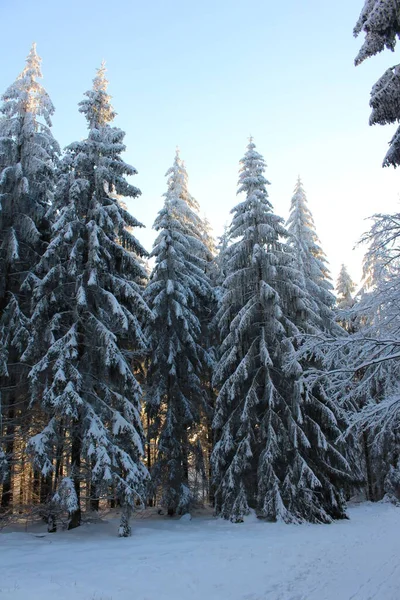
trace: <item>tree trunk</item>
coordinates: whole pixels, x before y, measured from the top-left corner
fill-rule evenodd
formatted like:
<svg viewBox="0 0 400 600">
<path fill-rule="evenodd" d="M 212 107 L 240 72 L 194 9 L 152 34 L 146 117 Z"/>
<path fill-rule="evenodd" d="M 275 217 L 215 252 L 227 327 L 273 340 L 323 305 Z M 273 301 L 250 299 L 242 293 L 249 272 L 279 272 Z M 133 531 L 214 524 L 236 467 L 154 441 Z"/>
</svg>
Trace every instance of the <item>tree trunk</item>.
<svg viewBox="0 0 400 600">
<path fill-rule="evenodd" d="M 53 533 L 57 531 L 57 527 L 56 518 L 52 506 L 53 508 L 52 498 L 53 492 L 52 475 L 45 476 L 41 476 L 38 472 L 36 476 L 40 481 L 39 501 L 41 506 L 45 509 L 43 512 L 43 519 L 47 524 L 47 529 L 48 533 Z"/>
<path fill-rule="evenodd" d="M 55 533 L 57 530 L 57 523 L 56 518 L 53 512 L 52 511 L 48 514 L 47 521 L 47 529 L 48 533 Z"/>
<path fill-rule="evenodd" d="M 92 481 L 90 484 L 90 510 L 93 512 L 98 512 L 99 510 L 99 499 L 97 491 L 97 486 Z"/>
<path fill-rule="evenodd" d="M 214 414 L 215 406 L 215 394 L 214 390 L 212 386 L 212 374 L 210 371 L 209 376 L 209 389 L 210 407 L 209 405 L 210 414 L 207 418 L 207 426 L 208 458 L 208 501 L 210 505 L 214 507 L 215 503 L 215 493 L 214 486 L 212 480 L 213 476 L 211 460 L 212 453 L 215 445 L 215 434 L 212 425 L 212 415 Z"/>
<path fill-rule="evenodd" d="M 68 526 L 68 530 L 81 526 L 81 515 L 80 492 L 80 478 L 81 456 L 81 442 L 78 431 L 72 433 L 73 437 L 71 451 L 71 476 L 73 480 L 79 508 L 70 514 L 70 518 Z"/>
<path fill-rule="evenodd" d="M 147 433 L 146 438 L 147 436 L 147 446 L 146 450 L 147 460 L 147 468 L 150 473 L 151 470 L 152 463 L 151 450 L 151 431 L 150 433 L 151 425 L 151 421 L 149 413 L 147 413 L 146 417 Z M 152 497 L 148 497 L 148 506 L 151 507 L 153 506 L 153 499 Z"/>
<path fill-rule="evenodd" d="M 14 420 L 15 416 L 15 412 L 13 408 L 9 408 L 7 415 L 7 424 L 5 432 L 5 452 L 8 463 L 8 468 L 4 481 L 3 479 L 2 493 L 0 505 L 0 512 L 5 512 L 13 505 L 13 476 L 14 472 L 13 465 L 14 448 L 15 440 L 14 438 L 15 434 L 15 424 Z M 13 403 L 15 399 L 11 398 L 11 403 Z"/>
<path fill-rule="evenodd" d="M 214 436 L 213 432 L 211 419 L 209 419 L 207 426 L 208 450 L 208 501 L 211 506 L 214 506 L 215 502 L 214 486 L 212 480 L 213 473 L 212 470 L 211 458 L 213 450 L 214 444 Z"/>
<path fill-rule="evenodd" d="M 373 491 L 372 478 L 372 473 L 371 462 L 368 444 L 368 437 L 366 432 L 364 430 L 363 435 L 363 445 L 365 460 L 366 469 L 367 491 L 367 500 L 374 501 L 376 499 Z"/>
<path fill-rule="evenodd" d="M 24 510 L 25 499 L 26 493 L 25 487 L 26 483 L 26 473 L 24 455 L 22 455 L 21 463 L 20 463 L 19 486 L 19 514 L 22 514 Z"/>
<path fill-rule="evenodd" d="M 52 495 L 52 479 L 51 475 L 47 476 L 41 476 L 40 495 L 40 504 L 43 505 L 47 504 L 50 500 Z"/>
<path fill-rule="evenodd" d="M 35 504 L 40 504 L 40 474 L 36 469 L 33 473 L 32 480 L 33 478 L 32 485 L 32 503 Z"/>
<path fill-rule="evenodd" d="M 54 490 L 58 489 L 59 482 L 63 475 L 63 459 L 64 437 L 65 433 L 62 425 L 60 425 L 59 432 L 59 440 L 57 444 L 56 451 L 55 477 L 54 478 Z"/>
<path fill-rule="evenodd" d="M 126 504 L 125 504 L 123 508 L 119 529 L 118 533 L 119 537 L 129 537 L 131 534 L 130 518 L 132 510 L 131 507 Z"/>
</svg>

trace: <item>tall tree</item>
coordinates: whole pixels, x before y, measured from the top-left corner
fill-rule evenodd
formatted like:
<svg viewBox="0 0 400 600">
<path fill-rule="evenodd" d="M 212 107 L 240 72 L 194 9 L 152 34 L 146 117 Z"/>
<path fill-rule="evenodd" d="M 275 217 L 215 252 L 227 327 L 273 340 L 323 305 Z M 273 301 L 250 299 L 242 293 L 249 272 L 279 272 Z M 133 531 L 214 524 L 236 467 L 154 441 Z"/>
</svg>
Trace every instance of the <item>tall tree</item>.
<svg viewBox="0 0 400 600">
<path fill-rule="evenodd" d="M 336 302 L 326 257 L 317 234 L 312 214 L 309 208 L 306 195 L 299 176 L 291 202 L 289 218 L 287 224 L 289 235 L 289 244 L 293 251 L 296 263 L 306 295 L 307 317 L 305 323 L 297 322 L 302 334 L 296 338 L 297 356 L 302 366 L 305 380 L 309 372 L 320 371 L 323 363 L 319 357 L 319 351 L 313 352 L 312 348 L 328 338 L 343 340 L 353 326 L 351 317 L 337 312 L 335 306 Z M 305 422 L 304 429 L 307 436 L 312 439 L 319 422 L 317 407 L 327 405 L 334 415 L 338 429 L 343 430 L 347 424 L 347 414 L 342 405 L 332 401 L 327 390 L 329 382 L 322 376 L 314 385 L 306 386 L 307 391 L 302 393 L 304 406 L 303 410 L 308 416 Z M 342 462 L 342 476 L 337 478 L 333 468 L 324 466 L 324 459 L 318 451 L 313 455 L 313 449 L 309 453 L 311 459 L 316 466 L 316 471 L 320 480 L 325 479 L 327 489 L 332 481 L 337 488 L 345 487 L 347 492 L 358 484 L 360 479 L 356 466 L 360 459 L 358 444 L 349 438 L 347 445 L 339 443 L 340 452 L 348 463 L 344 469 L 345 462 Z M 340 516 L 344 504 L 340 504 L 337 514 L 333 506 L 329 507 L 332 515 Z M 327 437 L 332 443 L 336 440 L 327 431 Z M 337 358 L 336 368 L 340 368 L 340 354 Z M 331 455 L 332 464 L 334 468 L 335 459 Z"/>
<path fill-rule="evenodd" d="M 218 291 L 219 267 L 216 260 L 217 252 L 212 229 L 208 220 L 205 216 L 202 220 L 203 224 L 203 234 L 202 239 L 207 250 L 205 272 L 209 279 L 211 287 L 210 294 L 204 299 L 202 313 L 200 317 L 202 331 L 200 341 L 202 348 L 206 350 L 207 358 L 203 375 L 203 385 L 207 400 L 208 409 L 204 416 L 199 435 L 199 441 L 203 449 L 204 463 L 204 469 L 200 469 L 203 486 L 203 497 L 207 496 L 209 504 L 213 505 L 214 501 L 212 481 L 211 459 L 214 443 L 214 436 L 212 426 L 216 395 L 212 382 L 213 374 L 216 363 L 219 341 L 218 333 L 215 327 L 214 319 L 216 314 L 218 301 Z"/>
<path fill-rule="evenodd" d="M 55 168 L 59 151 L 58 145 L 51 133 L 51 118 L 54 108 L 47 93 L 39 81 L 42 77 L 40 66 L 41 61 L 34 43 L 26 60 L 26 66 L 13 84 L 7 89 L 2 98 L 0 126 L 0 373 L 0 455 L 3 454 L 3 478 L 1 508 L 6 508 L 12 504 L 12 469 L 16 427 L 24 410 L 24 427 L 29 419 L 26 404 L 27 371 L 21 366 L 20 358 L 27 339 L 27 321 L 29 316 L 30 296 L 21 288 L 24 280 L 37 264 L 44 249 L 49 228 L 46 216 L 54 191 Z"/>
<path fill-rule="evenodd" d="M 164 205 L 157 217 L 153 227 L 159 232 L 151 254 L 155 259 L 155 266 L 145 295 L 154 314 L 154 320 L 150 323 L 148 331 L 151 351 L 151 358 L 148 373 L 147 411 L 153 421 L 153 434 L 157 441 L 156 460 L 152 470 L 153 486 L 161 489 L 161 501 L 170 515 L 187 512 L 192 500 L 189 483 L 189 461 L 198 457 L 195 439 L 202 415 L 207 409 L 206 397 L 202 385 L 202 377 L 208 356 L 200 344 L 202 330 L 200 320 L 203 304 L 212 292 L 205 272 L 207 251 L 199 234 L 200 220 L 196 211 L 196 205 L 187 189 L 187 173 L 177 153 L 172 167 L 167 171 L 168 185 Z"/>
<path fill-rule="evenodd" d="M 354 30 L 354 35 L 358 36 L 361 32 L 365 32 L 365 40 L 355 60 L 355 64 L 358 65 L 368 58 L 383 51 L 385 47 L 394 51 L 397 39 L 400 35 L 400 12 L 397 0 L 365 0 L 363 8 Z M 372 88 L 370 103 L 372 110 L 370 118 L 370 125 L 393 123 L 398 122 L 400 118 L 400 104 L 398 99 L 400 95 L 400 65 L 395 65 L 387 70 Z M 400 126 L 390 142 L 390 146 L 383 162 L 383 166 L 398 166 L 400 162 Z"/>
<path fill-rule="evenodd" d="M 222 285 L 225 279 L 226 275 L 226 267 L 228 259 L 229 237 L 228 227 L 229 226 L 225 225 L 223 234 L 219 237 L 218 242 L 216 249 L 217 253 L 215 258 L 216 272 L 216 283 L 218 288 Z M 217 291 L 218 297 L 219 295 L 219 291 Z"/>
<path fill-rule="evenodd" d="M 148 474 L 140 459 L 143 453 L 143 434 L 140 416 L 142 391 L 132 371 L 133 364 L 147 349 L 143 328 L 151 314 L 142 296 L 140 284 L 146 275 L 137 257 L 147 254 L 130 230 L 141 225 L 123 206 L 118 197 L 137 197 L 141 191 L 127 182 L 126 177 L 136 174 L 136 170 L 122 160 L 124 132 L 110 125 L 116 115 L 109 101 L 104 63 L 93 81 L 93 86 L 79 106 L 87 121 L 88 138 L 68 145 L 62 164 L 54 209 L 55 219 L 50 243 L 39 264 L 36 281 L 32 280 L 34 291 L 33 334 L 24 359 L 35 362 L 30 372 L 33 403 L 40 402 L 48 424 L 29 441 L 36 466 L 46 475 L 54 470 L 56 448 L 63 448 L 66 474 L 73 480 L 77 498 L 76 508 L 71 516 L 70 528 L 80 524 L 80 482 L 87 472 L 98 496 L 113 488 L 123 508 L 120 536 L 130 535 L 129 515 L 136 502 L 143 502 Z"/>
<path fill-rule="evenodd" d="M 335 319 L 333 308 L 335 304 L 335 298 L 332 292 L 333 288 L 325 254 L 322 249 L 316 231 L 312 214 L 309 208 L 305 192 L 299 176 L 296 184 L 291 202 L 289 218 L 287 222 L 287 227 L 289 235 L 288 242 L 293 250 L 297 268 L 299 272 L 308 297 L 308 313 L 307 324 L 309 331 L 312 327 L 318 331 L 331 331 L 336 328 Z"/>
<path fill-rule="evenodd" d="M 333 442 L 340 432 L 337 419 L 327 399 L 309 398 L 310 406 L 306 407 L 299 379 L 302 369 L 296 358 L 292 340 L 299 332 L 298 324 L 306 319 L 307 299 L 290 247 L 283 241 L 288 235 L 281 218 L 273 213 L 266 187 L 268 183 L 264 176 L 265 163 L 251 139 L 241 163 L 238 193 L 246 196 L 232 211 L 233 217 L 229 232 L 232 242 L 218 317 L 222 337 L 221 356 L 214 375 L 215 386 L 219 387 L 214 422 L 218 438 L 212 457 L 216 489 L 216 510 L 222 516 L 238 522 L 254 507 L 260 516 L 271 520 L 327 522 L 344 514 L 344 503 L 339 487 L 335 485 L 334 476 L 348 473 L 348 464 Z"/>
<path fill-rule="evenodd" d="M 347 309 L 352 307 L 354 303 L 353 293 L 355 290 L 355 285 L 348 271 L 346 266 L 342 263 L 337 281 L 336 288 L 338 296 L 338 307 L 341 308 Z"/>
<path fill-rule="evenodd" d="M 353 334 L 341 350 L 340 340 L 326 345 L 323 353 L 330 386 L 330 394 L 342 402 L 346 402 L 354 407 L 351 430 L 360 434 L 365 450 L 369 500 L 380 500 L 385 493 L 398 502 L 400 498 L 399 476 L 400 472 L 400 449 L 399 420 L 400 412 L 399 365 L 400 331 L 398 313 L 398 300 L 400 288 L 400 264 L 399 260 L 400 238 L 400 214 L 376 214 L 371 228 L 361 239 L 369 245 L 364 261 L 364 285 L 359 300 L 349 312 L 355 325 Z M 332 369 L 333 359 L 341 352 L 342 359 L 341 369 Z"/>
</svg>

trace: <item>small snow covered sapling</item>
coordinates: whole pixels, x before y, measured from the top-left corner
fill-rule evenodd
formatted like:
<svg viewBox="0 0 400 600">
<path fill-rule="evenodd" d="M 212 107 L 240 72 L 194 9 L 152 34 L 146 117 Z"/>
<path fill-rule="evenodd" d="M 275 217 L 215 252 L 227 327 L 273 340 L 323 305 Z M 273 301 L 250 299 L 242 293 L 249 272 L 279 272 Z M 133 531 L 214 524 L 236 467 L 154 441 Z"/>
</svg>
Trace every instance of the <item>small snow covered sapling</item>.
<svg viewBox="0 0 400 600">
<path fill-rule="evenodd" d="M 68 525 L 69 521 L 79 507 L 78 498 L 73 480 L 69 477 L 64 477 L 61 481 L 59 486 L 51 501 L 51 511 L 49 517 L 49 526 L 53 525 L 55 529 L 56 523 L 56 517 L 60 517 L 63 513 L 67 512 L 67 517 L 66 528 Z"/>
</svg>

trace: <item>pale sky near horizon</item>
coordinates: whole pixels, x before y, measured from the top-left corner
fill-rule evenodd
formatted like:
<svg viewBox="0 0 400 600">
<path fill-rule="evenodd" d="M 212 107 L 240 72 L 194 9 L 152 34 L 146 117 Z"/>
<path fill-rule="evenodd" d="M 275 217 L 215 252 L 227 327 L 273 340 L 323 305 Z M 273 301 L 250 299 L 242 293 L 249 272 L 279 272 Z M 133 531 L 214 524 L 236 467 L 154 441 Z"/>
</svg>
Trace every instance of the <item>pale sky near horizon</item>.
<svg viewBox="0 0 400 600">
<path fill-rule="evenodd" d="M 354 280 L 360 281 L 363 250 L 352 251 L 356 241 L 369 226 L 365 219 L 374 213 L 399 210 L 400 171 L 380 167 L 395 127 L 368 127 L 370 89 L 387 68 L 400 61 L 397 54 L 386 51 L 354 68 L 354 60 L 364 36 L 354 39 L 351 34 L 364 0 L 287 0 L 284 4 L 269 0 L 254 0 L 246 5 L 236 0 L 170 1 L 155 0 L 146 4 L 135 0 L 54 2 L 49 0 L 0 0 L 2 18 L 0 92 L 4 91 L 22 69 L 32 41 L 36 41 L 38 53 L 42 58 L 43 83 L 56 107 L 52 131 L 62 147 L 86 136 L 85 120 L 76 108 L 102 60 L 106 59 L 113 105 L 118 114 L 114 124 L 126 131 L 126 160 L 140 171 L 132 182 L 143 191 L 141 197 L 128 203 L 132 213 L 147 226 L 135 233 L 149 251 L 156 233 L 150 228 L 162 203 L 166 187 L 165 172 L 172 163 L 177 144 L 188 169 L 190 189 L 219 236 L 230 218 L 229 211 L 237 202 L 238 161 L 243 156 L 250 133 L 266 160 L 270 199 L 277 214 L 287 219 L 293 188 L 300 173 L 319 236 L 335 281 L 342 262 L 346 263 Z"/>
</svg>

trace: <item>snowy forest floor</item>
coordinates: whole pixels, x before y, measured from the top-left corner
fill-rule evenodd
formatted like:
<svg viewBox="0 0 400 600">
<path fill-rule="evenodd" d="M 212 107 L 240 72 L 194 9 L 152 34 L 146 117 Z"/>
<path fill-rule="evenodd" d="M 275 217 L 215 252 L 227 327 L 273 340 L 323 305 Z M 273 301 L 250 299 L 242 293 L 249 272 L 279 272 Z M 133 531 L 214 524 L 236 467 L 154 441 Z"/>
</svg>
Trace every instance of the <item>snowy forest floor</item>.
<svg viewBox="0 0 400 600">
<path fill-rule="evenodd" d="M 165 517 L 133 520 L 133 537 L 124 539 L 116 538 L 118 521 L 112 518 L 105 522 L 83 526 L 77 530 L 35 537 L 44 527 L 36 525 L 25 531 L 4 531 L 0 535 L 0 600 L 312 600 L 400 600 L 400 509 L 388 504 L 365 504 L 349 508 L 350 520 L 337 522 L 331 525 L 289 525 L 264 523 L 251 516 L 242 524 L 234 524 L 203 515 L 189 520 L 171 520 Z"/>
</svg>

